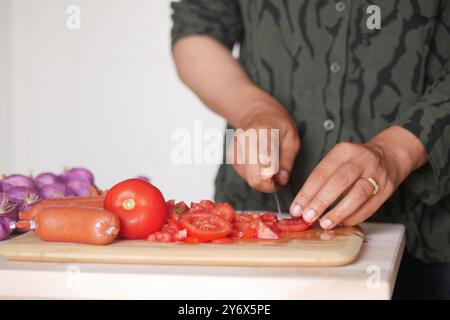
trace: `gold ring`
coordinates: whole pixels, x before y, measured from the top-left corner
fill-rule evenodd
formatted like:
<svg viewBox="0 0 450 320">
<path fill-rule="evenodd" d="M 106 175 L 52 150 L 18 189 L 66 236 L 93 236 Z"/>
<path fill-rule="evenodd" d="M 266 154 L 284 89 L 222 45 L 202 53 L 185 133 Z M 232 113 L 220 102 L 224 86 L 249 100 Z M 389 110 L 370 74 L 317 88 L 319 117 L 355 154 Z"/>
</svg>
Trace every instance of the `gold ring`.
<svg viewBox="0 0 450 320">
<path fill-rule="evenodd" d="M 367 176 L 364 176 L 360 178 L 366 180 L 371 183 L 374 189 L 373 194 L 374 197 L 379 191 L 379 184 L 372 178 Z"/>
</svg>

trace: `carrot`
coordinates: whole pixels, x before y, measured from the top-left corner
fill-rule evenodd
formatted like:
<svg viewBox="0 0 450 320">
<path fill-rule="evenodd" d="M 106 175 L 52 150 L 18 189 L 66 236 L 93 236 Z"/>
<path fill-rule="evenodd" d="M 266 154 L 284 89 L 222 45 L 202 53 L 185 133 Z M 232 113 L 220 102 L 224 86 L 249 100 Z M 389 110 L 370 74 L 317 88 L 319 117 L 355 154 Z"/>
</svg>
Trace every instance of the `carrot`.
<svg viewBox="0 0 450 320">
<path fill-rule="evenodd" d="M 71 242 L 87 244 L 102 245 L 108 244 L 115 240 L 118 234 L 120 226 L 119 220 L 117 215 L 107 210 L 97 208 L 79 207 L 47 207 L 39 211 L 34 220 L 29 221 L 40 240 L 56 242 Z"/>
<path fill-rule="evenodd" d="M 19 219 L 24 220 L 32 220 L 41 209 L 54 206 L 65 206 L 69 207 L 76 206 L 88 207 L 99 208 L 103 208 L 104 197 L 100 196 L 96 196 L 92 197 L 79 197 L 57 198 L 45 200 L 34 205 L 26 212 L 19 212 Z"/>
</svg>

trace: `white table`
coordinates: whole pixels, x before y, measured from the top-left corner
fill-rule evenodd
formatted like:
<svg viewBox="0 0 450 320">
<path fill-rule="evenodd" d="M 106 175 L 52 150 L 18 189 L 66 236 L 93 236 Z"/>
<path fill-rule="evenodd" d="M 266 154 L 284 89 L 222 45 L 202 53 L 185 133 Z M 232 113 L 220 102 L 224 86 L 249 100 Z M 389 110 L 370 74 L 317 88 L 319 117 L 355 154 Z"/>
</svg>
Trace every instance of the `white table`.
<svg viewBox="0 0 450 320">
<path fill-rule="evenodd" d="M 390 299 L 404 248 L 404 229 L 403 225 L 366 223 L 362 225 L 366 236 L 360 255 L 355 262 L 347 266 L 331 268 L 312 268 L 222 267 L 174 266 L 139 265 L 83 264 L 15 262 L 0 257 L 0 298 L 9 298 L 108 299 Z"/>
</svg>

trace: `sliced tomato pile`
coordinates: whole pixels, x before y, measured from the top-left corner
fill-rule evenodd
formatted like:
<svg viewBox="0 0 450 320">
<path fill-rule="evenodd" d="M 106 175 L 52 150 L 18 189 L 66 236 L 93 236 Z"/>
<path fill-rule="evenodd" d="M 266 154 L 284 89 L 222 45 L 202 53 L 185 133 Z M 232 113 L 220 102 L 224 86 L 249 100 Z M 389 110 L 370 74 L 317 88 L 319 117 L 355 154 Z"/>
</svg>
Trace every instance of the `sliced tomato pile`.
<svg viewBox="0 0 450 320">
<path fill-rule="evenodd" d="M 208 242 L 218 244 L 228 244 L 238 240 L 277 240 L 281 239 L 283 233 L 302 232 L 311 226 L 301 219 L 284 219 L 279 221 L 276 214 L 269 212 L 260 214 L 258 213 L 236 213 L 234 209 L 227 203 L 215 203 L 209 200 L 203 200 L 197 203 L 192 203 L 189 207 L 183 202 L 175 202 L 175 200 L 171 200 L 166 203 L 168 214 L 167 222 L 160 231 L 153 233 L 148 237 L 148 241 L 171 243 L 169 242 L 195 244 Z"/>
</svg>

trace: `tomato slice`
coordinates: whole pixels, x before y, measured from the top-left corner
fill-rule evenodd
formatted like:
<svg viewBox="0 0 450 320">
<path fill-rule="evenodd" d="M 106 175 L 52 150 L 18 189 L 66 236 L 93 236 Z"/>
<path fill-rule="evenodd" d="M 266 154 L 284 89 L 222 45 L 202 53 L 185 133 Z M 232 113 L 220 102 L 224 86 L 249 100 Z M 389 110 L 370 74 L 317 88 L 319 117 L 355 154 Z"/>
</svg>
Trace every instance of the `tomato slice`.
<svg viewBox="0 0 450 320">
<path fill-rule="evenodd" d="M 235 212 L 232 206 L 227 203 L 219 203 L 214 207 L 208 210 L 209 213 L 212 213 L 217 215 L 223 219 L 229 222 L 233 221 L 235 216 Z"/>
<path fill-rule="evenodd" d="M 216 205 L 213 201 L 209 200 L 201 200 L 199 204 L 199 206 L 205 209 L 211 209 L 215 207 Z"/>
<path fill-rule="evenodd" d="M 260 217 L 261 219 L 264 223 L 269 222 L 277 222 L 278 220 L 278 218 L 276 214 L 269 212 L 265 212 L 267 213 L 263 213 Z"/>
<path fill-rule="evenodd" d="M 242 222 L 249 223 L 253 221 L 258 220 L 260 219 L 260 215 L 255 213 L 237 213 L 234 218 L 236 222 Z"/>
<path fill-rule="evenodd" d="M 298 219 L 284 219 L 277 223 L 277 228 L 279 232 L 300 232 L 305 230 L 309 228 L 311 224 L 309 224 L 299 217 Z"/>
<path fill-rule="evenodd" d="M 187 229 L 187 233 L 188 237 L 192 237 L 197 238 L 202 242 L 206 242 L 226 237 L 230 234 L 231 230 L 231 224 L 218 216 L 213 214 L 207 213 L 190 213 L 182 216 L 179 222 L 183 229 Z"/>
</svg>

